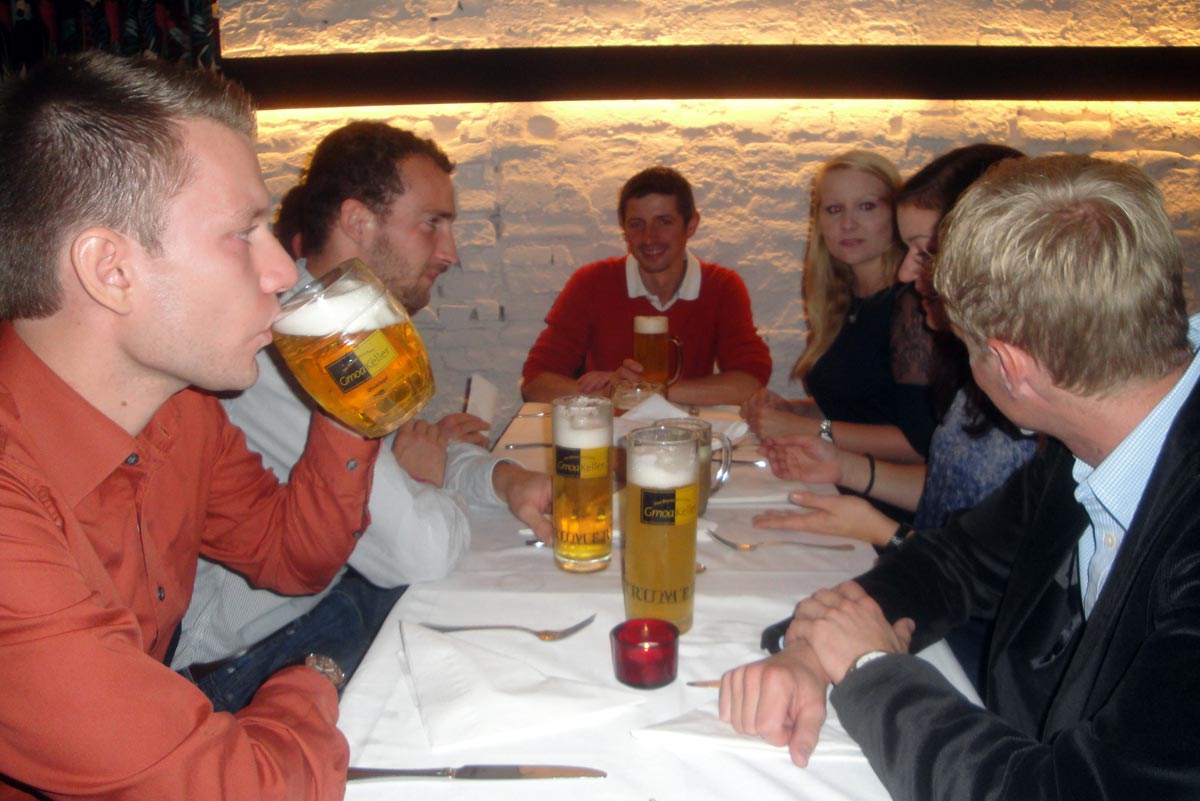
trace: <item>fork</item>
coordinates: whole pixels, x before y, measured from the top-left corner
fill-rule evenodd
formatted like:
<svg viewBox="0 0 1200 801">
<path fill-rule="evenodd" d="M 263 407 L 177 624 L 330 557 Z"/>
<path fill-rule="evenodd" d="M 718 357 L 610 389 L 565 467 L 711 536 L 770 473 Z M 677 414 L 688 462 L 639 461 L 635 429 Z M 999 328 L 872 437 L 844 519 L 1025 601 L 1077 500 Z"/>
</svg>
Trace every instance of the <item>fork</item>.
<svg viewBox="0 0 1200 801">
<path fill-rule="evenodd" d="M 562 629 L 546 629 L 540 630 L 517 625 L 444 625 L 428 623 L 420 623 L 425 627 L 443 633 L 480 630 L 514 630 L 528 632 L 543 641 L 555 641 L 567 638 L 592 623 L 596 614 L 592 615 L 577 623 Z"/>
<path fill-rule="evenodd" d="M 854 549 L 853 544 L 829 544 L 797 541 L 793 540 L 769 540 L 756 543 L 749 543 L 737 542 L 722 537 L 709 529 L 709 535 L 714 539 L 724 545 L 738 551 L 752 551 L 762 546 L 777 545 L 787 545 L 839 551 L 849 551 Z"/>
</svg>

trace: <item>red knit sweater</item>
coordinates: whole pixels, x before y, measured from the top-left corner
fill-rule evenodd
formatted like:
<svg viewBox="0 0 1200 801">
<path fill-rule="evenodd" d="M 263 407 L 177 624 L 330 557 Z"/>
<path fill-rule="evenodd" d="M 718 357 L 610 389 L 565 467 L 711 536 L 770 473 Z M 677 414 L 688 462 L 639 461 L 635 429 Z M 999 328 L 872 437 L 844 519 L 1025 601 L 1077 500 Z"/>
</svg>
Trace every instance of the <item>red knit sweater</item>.
<svg viewBox="0 0 1200 801">
<path fill-rule="evenodd" d="M 591 370 L 616 370 L 633 352 L 633 318 L 638 315 L 662 315 L 645 297 L 628 298 L 624 257 L 599 261 L 580 268 L 571 276 L 546 317 L 547 326 L 532 347 L 522 372 L 526 383 L 545 371 L 576 378 Z M 742 279 L 733 271 L 718 265 L 700 262 L 701 288 L 697 300 L 677 300 L 665 313 L 669 321 L 669 332 L 683 341 L 683 379 L 713 375 L 715 365 L 721 372 L 742 371 L 766 385 L 770 378 L 772 366 L 768 345 L 758 336 L 753 320 L 749 296 Z"/>
</svg>

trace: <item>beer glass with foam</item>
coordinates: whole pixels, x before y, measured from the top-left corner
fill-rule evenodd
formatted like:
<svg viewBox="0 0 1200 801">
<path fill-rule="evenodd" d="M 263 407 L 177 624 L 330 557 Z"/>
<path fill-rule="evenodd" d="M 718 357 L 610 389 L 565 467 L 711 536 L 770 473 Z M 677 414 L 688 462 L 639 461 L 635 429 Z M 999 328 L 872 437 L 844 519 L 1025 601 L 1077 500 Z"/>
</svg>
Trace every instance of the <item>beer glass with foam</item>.
<svg viewBox="0 0 1200 801">
<path fill-rule="evenodd" d="M 675 427 L 690 431 L 696 437 L 698 446 L 698 481 L 699 495 L 697 513 L 701 516 L 705 514 L 710 495 L 718 491 L 728 479 L 732 464 L 732 447 L 728 436 L 722 432 L 714 433 L 711 423 L 699 417 L 683 417 L 656 420 L 653 425 L 663 425 Z M 713 443 L 720 447 L 720 464 L 714 476 L 712 469 Z"/>
<path fill-rule="evenodd" d="M 682 633 L 689 630 L 693 621 L 698 489 L 698 444 L 693 432 L 669 426 L 654 426 L 633 430 L 627 437 L 626 497 L 623 504 L 622 557 L 624 603 L 626 618 L 657 618 L 674 623 Z"/>
<path fill-rule="evenodd" d="M 434 394 L 434 382 L 423 342 L 403 307 L 395 300 L 363 262 L 353 258 L 292 294 L 283 304 L 281 315 L 272 328 L 274 341 L 290 370 L 304 389 L 333 417 L 366 437 L 386 435 L 416 414 Z"/>
<path fill-rule="evenodd" d="M 666 385 L 675 383 L 679 378 L 682 368 L 682 345 L 679 339 L 668 335 L 668 318 L 664 316 L 634 316 L 634 346 L 633 358 L 643 366 L 642 377 L 644 381 Z M 673 347 L 675 351 L 676 367 L 674 375 L 669 378 L 669 353 Z"/>
<path fill-rule="evenodd" d="M 612 406 L 609 400 L 593 396 L 577 395 L 554 399 L 552 422 L 554 449 L 554 470 L 552 476 L 552 511 L 555 535 L 554 550 L 556 564 L 562 569 L 573 572 L 593 572 L 607 567 L 611 558 L 612 542 Z"/>
</svg>

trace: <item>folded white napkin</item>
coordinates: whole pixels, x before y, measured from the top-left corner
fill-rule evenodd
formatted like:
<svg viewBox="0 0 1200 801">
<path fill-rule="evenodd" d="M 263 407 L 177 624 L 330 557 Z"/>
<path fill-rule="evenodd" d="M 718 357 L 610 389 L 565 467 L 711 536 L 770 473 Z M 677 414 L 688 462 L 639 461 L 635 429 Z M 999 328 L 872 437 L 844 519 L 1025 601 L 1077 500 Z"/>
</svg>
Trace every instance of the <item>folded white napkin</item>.
<svg viewBox="0 0 1200 801">
<path fill-rule="evenodd" d="M 787 759 L 787 746 L 775 746 L 756 736 L 739 734 L 728 724 L 720 721 L 715 708 L 693 709 L 677 717 L 630 732 L 635 738 L 655 741 L 665 747 L 689 750 L 699 747 L 716 749 L 778 751 Z M 843 729 L 830 705 L 827 718 L 821 730 L 817 746 L 812 755 L 812 760 L 865 760 L 862 751 Z"/>
<path fill-rule="evenodd" d="M 465 409 L 466 413 L 474 415 L 491 425 L 495 416 L 498 404 L 498 390 L 496 386 L 478 373 L 474 373 L 470 378 L 467 403 Z"/>
<path fill-rule="evenodd" d="M 750 465 L 736 464 L 731 469 L 730 477 L 720 491 L 710 496 L 709 506 L 759 506 L 768 505 L 788 508 L 790 493 L 797 490 L 804 490 L 825 494 L 831 494 L 837 491 L 830 485 L 811 485 L 800 482 L 790 482 L 777 478 L 769 467 L 758 467 Z"/>
<path fill-rule="evenodd" d="M 507 741 L 527 735 L 540 735 L 589 725 L 645 700 L 642 695 L 578 680 L 547 675 L 521 661 L 461 639 L 469 634 L 440 634 L 415 623 L 401 622 L 403 648 L 398 657 L 408 665 L 422 724 L 433 750 Z M 529 647 L 562 647 L 565 643 L 543 643 L 531 639 Z M 513 637 L 530 637 L 522 632 L 510 632 Z"/>
<path fill-rule="evenodd" d="M 687 410 L 674 405 L 659 395 L 654 395 L 631 409 L 622 416 L 614 420 L 614 444 L 618 444 L 623 437 L 633 430 L 659 419 L 684 418 L 689 416 Z M 714 432 L 727 434 L 731 442 L 736 442 L 745 436 L 749 430 L 748 424 L 738 416 L 723 412 L 717 412 L 711 417 L 702 412 L 701 417 L 712 424 Z"/>
</svg>

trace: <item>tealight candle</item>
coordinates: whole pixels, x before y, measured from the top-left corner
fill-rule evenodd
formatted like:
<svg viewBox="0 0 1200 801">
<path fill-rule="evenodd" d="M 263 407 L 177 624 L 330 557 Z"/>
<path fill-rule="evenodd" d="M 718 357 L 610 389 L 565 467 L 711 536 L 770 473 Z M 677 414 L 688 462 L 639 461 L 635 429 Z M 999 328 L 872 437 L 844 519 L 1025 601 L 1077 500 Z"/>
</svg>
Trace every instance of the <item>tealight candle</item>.
<svg viewBox="0 0 1200 801">
<path fill-rule="evenodd" d="M 679 630 L 674 624 L 663 620 L 648 618 L 627 620 L 615 626 L 610 633 L 614 670 L 617 679 L 628 686 L 649 689 L 661 687 L 672 682 L 676 678 Z"/>
</svg>

